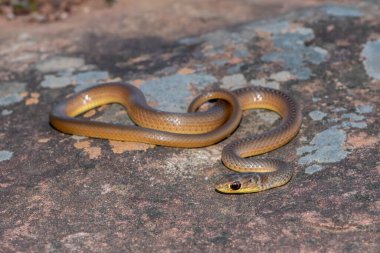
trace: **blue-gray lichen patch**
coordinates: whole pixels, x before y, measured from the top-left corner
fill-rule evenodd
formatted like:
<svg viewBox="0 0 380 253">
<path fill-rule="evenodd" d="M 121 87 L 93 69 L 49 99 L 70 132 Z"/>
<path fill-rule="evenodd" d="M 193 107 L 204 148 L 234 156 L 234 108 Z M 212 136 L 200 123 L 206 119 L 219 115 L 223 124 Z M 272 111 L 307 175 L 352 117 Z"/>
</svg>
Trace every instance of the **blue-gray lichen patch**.
<svg viewBox="0 0 380 253">
<path fill-rule="evenodd" d="M 347 119 L 351 120 L 349 121 L 342 122 L 341 126 L 343 127 L 358 128 L 362 129 L 367 127 L 367 123 L 364 121 L 366 117 L 365 116 L 354 113 L 346 113 L 341 116 L 342 119 Z"/>
<path fill-rule="evenodd" d="M 214 32 L 208 33 L 202 36 L 201 37 L 202 40 L 207 42 L 213 46 L 215 48 L 222 48 L 227 45 L 234 44 L 240 44 L 242 43 L 242 39 L 239 33 L 232 33 L 225 30 L 219 30 Z"/>
<path fill-rule="evenodd" d="M 71 74 L 69 73 L 61 73 L 63 74 L 55 75 L 45 75 L 43 80 L 40 85 L 45 88 L 60 88 L 65 87 L 69 85 L 73 84 L 73 80 Z"/>
<path fill-rule="evenodd" d="M 320 171 L 324 168 L 320 165 L 316 164 L 309 166 L 305 169 L 305 173 L 310 175 Z"/>
<path fill-rule="evenodd" d="M 12 114 L 12 112 L 14 111 L 5 109 L 1 111 L 1 116 L 7 116 L 11 114 Z"/>
<path fill-rule="evenodd" d="M 75 92 L 78 92 L 85 89 L 95 85 L 110 78 L 109 73 L 106 71 L 89 71 L 85 72 L 79 73 L 73 77 L 77 86 L 74 88 Z"/>
<path fill-rule="evenodd" d="M 363 114 L 370 113 L 373 111 L 374 107 L 371 105 L 360 105 L 355 108 L 357 113 Z"/>
<path fill-rule="evenodd" d="M 3 161 L 5 161 L 11 159 L 12 155 L 13 157 L 13 152 L 5 150 L 0 150 L 0 162 Z"/>
<path fill-rule="evenodd" d="M 61 72 L 55 75 L 44 75 L 44 79 L 41 83 L 41 86 L 45 88 L 60 88 L 65 87 L 69 85 L 77 85 L 74 92 L 78 92 L 84 89 L 97 84 L 98 83 L 108 79 L 109 75 L 107 71 L 89 71 L 73 74 L 70 72 Z"/>
<path fill-rule="evenodd" d="M 311 111 L 309 114 L 310 118 L 312 118 L 312 119 L 317 121 L 322 120 L 326 115 L 327 117 L 327 114 L 323 112 L 316 110 L 315 111 Z"/>
<path fill-rule="evenodd" d="M 360 10 L 356 9 L 353 7 L 349 6 L 329 5 L 324 7 L 323 6 L 324 11 L 329 15 L 331 16 L 344 17 L 359 17 L 363 16 L 363 14 Z"/>
<path fill-rule="evenodd" d="M 43 73 L 47 73 L 63 71 L 73 71 L 78 69 L 83 66 L 84 66 L 85 62 L 83 58 L 67 57 L 61 56 L 57 56 L 48 59 L 36 64 L 36 69 Z"/>
<path fill-rule="evenodd" d="M 248 24 L 243 27 L 243 31 L 260 32 L 264 32 L 272 34 L 277 34 L 289 29 L 290 29 L 290 24 L 288 21 L 284 20 L 267 20 L 263 21 L 258 21 Z"/>
<path fill-rule="evenodd" d="M 227 69 L 227 73 L 231 75 L 233 74 L 237 74 L 241 72 L 241 69 L 244 64 L 240 63 L 236 64 L 232 66 Z"/>
<path fill-rule="evenodd" d="M 141 88 L 142 92 L 147 96 L 147 100 L 157 104 L 157 108 L 162 110 L 176 112 L 182 112 L 186 110 L 189 103 L 193 95 L 192 90 L 202 90 L 207 86 L 217 82 L 217 79 L 213 76 L 208 74 L 202 73 L 187 74 L 189 75 L 176 74 L 164 77 L 157 79 L 149 80 L 142 83 Z"/>
<path fill-rule="evenodd" d="M 192 46 L 202 43 L 202 42 L 201 38 L 197 37 L 186 37 L 181 39 L 177 42 L 183 45 L 190 46 Z"/>
<path fill-rule="evenodd" d="M 20 93 L 24 92 L 26 87 L 26 83 L 16 82 L 2 82 L 4 83 L 0 83 L 0 106 L 5 106 L 13 104 L 22 101 L 23 97 Z"/>
<path fill-rule="evenodd" d="M 221 81 L 222 82 L 221 87 L 227 89 L 234 89 L 244 87 L 247 85 L 247 81 L 244 76 L 243 74 L 239 73 L 237 74 L 230 75 L 228 76 L 224 76 Z"/>
<path fill-rule="evenodd" d="M 341 125 L 341 126 L 346 127 L 353 128 L 357 128 L 362 129 L 367 127 L 367 123 L 365 122 L 343 122 Z"/>
<path fill-rule="evenodd" d="M 346 132 L 342 130 L 335 128 L 330 128 L 316 135 L 312 140 L 310 145 L 301 147 L 297 149 L 297 154 L 301 156 L 298 162 L 303 165 L 310 164 L 315 162 L 320 163 L 329 163 L 338 162 L 342 160 L 347 156 L 348 152 L 344 150 L 343 146 L 346 140 Z"/>
<path fill-rule="evenodd" d="M 262 61 L 273 62 L 281 62 L 286 70 L 290 71 L 290 73 L 299 79 L 306 80 L 310 78 L 312 74 L 311 70 L 305 64 L 309 63 L 317 65 L 327 60 L 329 56 L 328 52 L 324 48 L 307 46 L 304 44 L 312 40 L 313 40 L 315 36 L 313 30 L 309 28 L 298 27 L 295 31 L 286 32 L 273 34 L 272 39 L 275 46 L 280 50 L 275 52 L 269 53 L 262 56 Z"/>
<path fill-rule="evenodd" d="M 294 79 L 294 76 L 288 71 L 279 71 L 281 72 L 274 73 L 270 75 L 269 79 L 272 80 L 279 82 L 284 82 Z"/>
<path fill-rule="evenodd" d="M 354 113 L 345 113 L 347 114 L 343 114 L 342 117 L 344 119 L 350 119 L 354 121 L 359 121 L 364 119 L 366 118 L 362 115 L 361 115 Z"/>
<path fill-rule="evenodd" d="M 297 150 L 298 155 L 303 155 L 299 160 L 299 164 L 310 164 L 314 162 L 326 163 L 331 162 L 336 162 L 345 157 L 349 153 L 342 148 L 346 138 L 346 134 L 344 130 L 355 128 L 362 129 L 367 128 L 366 116 L 362 114 L 371 113 L 374 107 L 370 104 L 365 104 L 354 107 L 357 113 L 349 112 L 351 113 L 344 113 L 348 109 L 341 107 L 337 107 L 330 110 L 336 114 L 343 114 L 335 118 L 329 117 L 327 120 L 328 123 L 338 123 L 338 124 L 330 127 L 330 128 L 315 136 L 311 143 L 312 145 L 302 147 Z M 314 120 L 320 120 L 326 117 L 328 114 L 316 110 L 309 113 L 309 116 Z M 324 136 L 327 136 L 330 135 L 332 139 L 330 141 Z M 324 140 L 326 143 L 322 144 Z"/>
<path fill-rule="evenodd" d="M 267 111 L 265 110 L 263 111 L 258 111 L 257 114 L 260 119 L 266 122 L 270 125 L 273 125 L 276 121 L 280 119 L 280 116 L 278 114 L 271 111 Z"/>
<path fill-rule="evenodd" d="M 336 113 L 341 112 L 347 111 L 347 109 L 343 107 L 337 107 L 331 110 L 331 111 Z"/>
<path fill-rule="evenodd" d="M 364 59 L 364 66 L 367 73 L 370 77 L 380 80 L 380 39 L 379 39 L 375 41 L 370 41 L 365 44 L 361 54 Z"/>
<path fill-rule="evenodd" d="M 281 79 L 277 81 L 296 79 L 306 80 L 310 78 L 312 74 L 312 70 L 306 66 L 309 63 L 317 65 L 325 61 L 330 57 L 326 49 L 304 45 L 314 39 L 315 35 L 312 29 L 299 26 L 295 28 L 288 21 L 276 19 L 263 22 L 252 22 L 242 27 L 239 31 L 232 33 L 225 30 L 219 30 L 215 32 L 204 35 L 201 41 L 204 42 L 204 48 L 202 51 L 203 56 L 211 59 L 211 64 L 218 67 L 226 65 L 231 60 L 223 57 L 226 52 L 232 53 L 230 45 L 234 45 L 235 52 L 232 52 L 234 57 L 241 59 L 247 58 L 250 54 L 247 48 L 247 43 L 258 34 L 263 32 L 270 35 L 274 45 L 279 49 L 274 52 L 269 53 L 262 56 L 262 61 L 273 62 L 281 62 L 285 71 L 290 74 L 281 73 L 280 76 L 273 76 Z M 240 66 L 234 68 L 230 68 L 228 74 L 238 74 Z"/>
<path fill-rule="evenodd" d="M 266 87 L 274 89 L 280 89 L 280 83 L 279 83 L 275 81 L 268 81 L 264 79 L 252 79 L 249 83 L 255 86 L 257 86 Z"/>
</svg>

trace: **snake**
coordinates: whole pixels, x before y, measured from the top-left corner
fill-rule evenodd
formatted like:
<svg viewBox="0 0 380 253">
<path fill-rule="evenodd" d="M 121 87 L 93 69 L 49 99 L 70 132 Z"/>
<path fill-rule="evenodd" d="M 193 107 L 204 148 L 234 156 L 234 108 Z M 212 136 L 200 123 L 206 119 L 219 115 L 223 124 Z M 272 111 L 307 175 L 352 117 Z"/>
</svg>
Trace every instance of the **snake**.
<svg viewBox="0 0 380 253">
<path fill-rule="evenodd" d="M 280 115 L 281 119 L 280 123 L 272 129 L 263 133 L 249 136 L 229 143 L 223 148 L 221 156 L 222 163 L 235 173 L 221 176 L 215 184 L 215 190 L 220 193 L 233 194 L 259 192 L 284 185 L 289 182 L 295 170 L 287 163 L 281 160 L 255 157 L 258 155 L 266 153 L 281 147 L 291 141 L 298 133 L 301 126 L 302 116 L 300 105 L 290 96 L 282 91 L 265 87 L 251 86 L 230 91 L 221 88 L 203 92 L 191 102 L 186 113 L 167 112 L 156 109 L 150 106 L 141 90 L 131 84 L 120 82 L 103 83 L 81 91 L 61 100 L 53 106 L 49 116 L 50 124 L 57 130 L 68 134 L 114 140 L 139 142 L 171 147 L 194 148 L 209 146 L 219 142 L 230 136 L 240 124 L 244 110 L 257 109 L 267 109 L 275 112 Z M 122 105 L 126 110 L 129 117 L 137 125 L 126 125 L 88 120 L 78 117 L 88 111 L 103 105 L 114 103 Z M 210 100 L 212 105 L 205 109 L 203 105 Z"/>
</svg>

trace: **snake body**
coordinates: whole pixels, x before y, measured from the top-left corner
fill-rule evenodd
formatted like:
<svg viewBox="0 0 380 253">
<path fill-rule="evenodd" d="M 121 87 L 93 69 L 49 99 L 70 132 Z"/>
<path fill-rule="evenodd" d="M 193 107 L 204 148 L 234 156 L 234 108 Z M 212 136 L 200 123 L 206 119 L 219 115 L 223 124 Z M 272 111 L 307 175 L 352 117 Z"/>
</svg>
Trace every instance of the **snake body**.
<svg viewBox="0 0 380 253">
<path fill-rule="evenodd" d="M 282 117 L 281 123 L 275 128 L 262 134 L 256 135 L 232 142 L 225 147 L 222 152 L 222 160 L 225 165 L 232 170 L 245 173 L 237 173 L 225 176 L 215 185 L 217 191 L 225 193 L 245 193 L 261 191 L 286 184 L 291 178 L 294 170 L 286 163 L 278 160 L 253 158 L 253 156 L 271 151 L 284 145 L 296 136 L 300 128 L 301 122 L 301 110 L 296 101 L 286 94 L 277 90 L 261 87 L 250 87 L 229 91 L 220 89 L 204 93 L 193 100 L 188 109 L 188 113 L 176 113 L 159 111 L 149 106 L 143 94 L 138 88 L 126 83 L 108 83 L 89 88 L 61 101 L 54 106 L 50 114 L 50 122 L 53 127 L 62 132 L 71 134 L 108 139 L 149 143 L 165 146 L 191 148 L 208 146 L 218 142 L 229 136 L 239 125 L 242 115 L 242 110 L 260 108 L 275 111 Z M 75 117 L 89 110 L 108 103 L 119 103 L 125 107 L 130 117 L 138 126 L 121 125 L 85 120 Z M 218 99 L 217 103 L 206 111 L 198 111 L 201 105 L 210 100 Z"/>
</svg>

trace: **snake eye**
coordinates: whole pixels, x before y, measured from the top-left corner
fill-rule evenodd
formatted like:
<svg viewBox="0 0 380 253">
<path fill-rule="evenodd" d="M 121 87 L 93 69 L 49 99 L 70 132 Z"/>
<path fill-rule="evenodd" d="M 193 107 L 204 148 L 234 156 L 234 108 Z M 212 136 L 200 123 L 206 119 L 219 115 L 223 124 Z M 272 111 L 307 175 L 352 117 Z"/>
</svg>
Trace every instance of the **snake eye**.
<svg viewBox="0 0 380 253">
<path fill-rule="evenodd" d="M 239 181 L 235 181 L 230 184 L 230 188 L 233 190 L 239 190 L 241 187 L 241 183 Z"/>
</svg>

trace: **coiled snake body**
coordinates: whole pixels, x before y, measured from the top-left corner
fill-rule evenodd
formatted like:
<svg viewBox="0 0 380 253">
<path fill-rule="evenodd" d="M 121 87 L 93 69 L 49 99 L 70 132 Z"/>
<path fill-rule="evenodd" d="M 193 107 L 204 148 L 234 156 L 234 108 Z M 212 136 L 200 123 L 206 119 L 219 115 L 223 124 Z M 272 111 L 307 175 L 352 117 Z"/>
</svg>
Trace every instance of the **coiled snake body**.
<svg viewBox="0 0 380 253">
<path fill-rule="evenodd" d="M 301 113 L 299 105 L 289 96 L 281 91 L 260 87 L 249 87 L 235 90 L 231 92 L 222 89 L 206 92 L 194 99 L 190 105 L 187 113 L 175 113 L 159 111 L 150 107 L 147 103 L 143 94 L 138 88 L 126 83 L 109 83 L 99 85 L 80 92 L 60 102 L 54 106 L 50 114 L 50 122 L 53 127 L 65 133 L 92 137 L 125 141 L 135 141 L 166 146 L 192 148 L 208 146 L 218 142 L 230 135 L 239 125 L 242 115 L 242 110 L 260 108 L 267 109 L 277 112 L 282 118 L 281 123 L 275 128 L 265 133 L 248 137 L 228 144 L 222 151 L 222 160 L 225 165 L 232 170 L 244 173 L 237 173 L 225 176 L 215 185 L 217 191 L 225 193 L 245 193 L 261 191 L 286 184 L 292 177 L 293 169 L 284 162 L 272 159 L 262 159 L 251 157 L 271 151 L 284 145 L 294 138 L 300 129 L 301 121 Z M 130 117 L 138 126 L 129 126 L 84 120 L 75 117 L 89 110 L 108 103 L 119 103 L 125 107 Z M 199 107 L 206 102 L 214 99 L 218 99 L 217 103 L 206 111 L 198 111 Z"/>
</svg>

